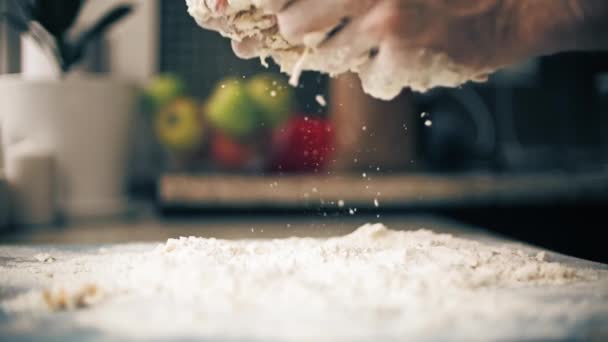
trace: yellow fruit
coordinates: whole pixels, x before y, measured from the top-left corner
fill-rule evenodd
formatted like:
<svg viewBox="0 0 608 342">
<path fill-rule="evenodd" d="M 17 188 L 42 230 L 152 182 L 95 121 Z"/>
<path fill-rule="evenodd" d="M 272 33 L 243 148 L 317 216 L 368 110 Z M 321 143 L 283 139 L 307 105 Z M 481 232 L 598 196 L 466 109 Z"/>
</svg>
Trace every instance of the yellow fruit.
<svg viewBox="0 0 608 342">
<path fill-rule="evenodd" d="M 168 148 L 175 151 L 182 152 L 191 151 L 199 147 L 203 139 L 203 127 L 198 106 L 194 101 L 184 98 L 178 98 L 158 113 L 155 119 L 155 127 L 156 133 L 160 141 Z"/>
</svg>

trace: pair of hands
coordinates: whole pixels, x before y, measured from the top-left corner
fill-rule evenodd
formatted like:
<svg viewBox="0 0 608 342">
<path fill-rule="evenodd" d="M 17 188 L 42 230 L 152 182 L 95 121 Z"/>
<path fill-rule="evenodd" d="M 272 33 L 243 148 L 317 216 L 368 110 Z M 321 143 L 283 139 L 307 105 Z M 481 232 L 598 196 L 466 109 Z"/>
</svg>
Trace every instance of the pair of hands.
<svg viewBox="0 0 608 342">
<path fill-rule="evenodd" d="M 457 63 L 474 69 L 493 69 L 537 55 L 554 52 L 560 48 L 554 40 L 561 34 L 570 34 L 569 23 L 574 21 L 571 2 L 587 0 L 253 0 L 256 5 L 268 13 L 276 16 L 281 34 L 293 45 L 306 44 L 311 33 L 324 32 L 325 37 L 317 47 L 320 53 L 330 55 L 341 54 L 344 60 L 360 58 L 368 54 L 380 64 L 387 65 L 383 59 L 391 59 L 391 66 L 402 56 L 407 59 L 407 52 L 418 48 L 446 54 Z M 232 43 L 236 54 L 243 58 L 257 57 L 256 41 L 246 40 Z M 230 0 L 218 0 L 227 4 Z"/>
</svg>

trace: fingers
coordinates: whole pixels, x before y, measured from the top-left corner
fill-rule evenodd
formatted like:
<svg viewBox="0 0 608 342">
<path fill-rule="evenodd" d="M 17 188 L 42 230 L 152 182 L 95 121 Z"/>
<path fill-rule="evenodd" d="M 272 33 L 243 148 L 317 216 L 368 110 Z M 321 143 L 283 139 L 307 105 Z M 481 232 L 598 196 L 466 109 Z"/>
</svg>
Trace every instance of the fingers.
<svg viewBox="0 0 608 342">
<path fill-rule="evenodd" d="M 381 2 L 370 11 L 365 17 L 362 23 L 362 30 L 370 31 L 374 31 L 376 35 L 384 37 L 398 38 L 402 42 L 412 45 L 416 45 L 426 39 L 426 35 L 437 27 L 442 25 L 443 17 L 429 7 L 427 3 L 423 3 L 419 0 L 402 1 L 396 0 L 386 0 Z"/>
<path fill-rule="evenodd" d="M 328 56 L 327 60 L 331 67 L 341 71 L 345 71 L 354 66 L 360 65 L 377 56 L 382 49 L 385 41 L 393 36 L 397 26 L 404 25 L 401 22 L 404 17 L 400 5 L 403 1 L 384 1 L 376 2 L 363 13 L 354 19 L 344 20 L 336 29 L 332 30 L 326 40 L 321 44 L 317 48 L 319 55 Z"/>
<path fill-rule="evenodd" d="M 308 34 L 318 32 L 329 32 L 335 27 L 341 23 L 344 18 L 356 17 L 364 13 L 371 8 L 376 1 L 372 0 L 296 0 L 277 15 L 280 30 L 282 35 L 291 43 L 295 45 L 299 45 L 304 43 L 304 39 Z"/>
<path fill-rule="evenodd" d="M 497 7 L 499 2 L 495 0 L 478 0 L 474 1 L 468 0 L 426 0 L 428 5 L 435 10 L 451 13 L 452 16 L 467 16 L 483 14 Z"/>
<path fill-rule="evenodd" d="M 258 40 L 254 38 L 249 37 L 239 41 L 232 40 L 232 48 L 234 52 L 239 58 L 244 59 L 249 59 L 256 58 L 260 56 L 260 51 L 262 47 L 262 43 Z"/>
<path fill-rule="evenodd" d="M 325 56 L 329 69 L 337 73 L 348 71 L 352 66 L 364 63 L 373 55 L 377 49 L 382 37 L 377 34 L 381 31 L 376 30 L 368 31 L 364 29 L 362 17 L 349 21 L 344 21 L 339 31 L 333 31 L 332 35 L 316 48 L 318 55 Z"/>
<path fill-rule="evenodd" d="M 406 75 L 400 75 L 398 71 L 402 70 L 403 66 L 398 64 L 399 59 L 395 55 L 395 49 L 391 42 L 384 42 L 378 47 L 376 55 L 370 56 L 368 61 L 357 68 L 357 71 L 361 80 L 363 88 L 366 93 L 378 98 L 387 100 L 396 97 L 402 90 L 403 86 L 408 81 L 402 78 Z"/>
<path fill-rule="evenodd" d="M 267 13 L 275 14 L 285 9 L 292 3 L 298 0 L 253 0 L 252 2 L 255 7 L 263 9 Z"/>
</svg>

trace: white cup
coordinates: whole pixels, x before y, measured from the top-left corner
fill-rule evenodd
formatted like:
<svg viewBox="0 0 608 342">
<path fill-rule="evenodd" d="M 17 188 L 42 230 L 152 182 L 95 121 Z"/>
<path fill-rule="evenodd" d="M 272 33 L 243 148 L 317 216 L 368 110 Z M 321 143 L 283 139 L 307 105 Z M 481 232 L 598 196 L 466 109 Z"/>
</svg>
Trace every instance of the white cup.
<svg viewBox="0 0 608 342">
<path fill-rule="evenodd" d="M 28 142 L 23 142 L 5 153 L 5 171 L 10 190 L 12 217 L 14 223 L 21 225 L 43 225 L 52 223 L 55 218 L 56 209 L 54 191 L 55 178 L 54 159 L 50 152 Z"/>
</svg>

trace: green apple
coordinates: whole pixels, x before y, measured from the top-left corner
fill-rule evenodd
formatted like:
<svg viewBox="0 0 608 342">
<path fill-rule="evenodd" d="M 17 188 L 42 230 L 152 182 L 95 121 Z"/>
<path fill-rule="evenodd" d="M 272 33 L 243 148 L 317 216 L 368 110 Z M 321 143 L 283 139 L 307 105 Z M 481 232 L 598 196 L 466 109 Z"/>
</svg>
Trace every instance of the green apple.
<svg viewBox="0 0 608 342">
<path fill-rule="evenodd" d="M 239 79 L 233 78 L 229 78 L 220 82 L 209 99 L 206 105 L 206 115 L 210 124 L 222 133 L 235 138 L 244 138 L 252 135 L 260 126 L 259 116 L 254 105 L 247 94 L 244 84 Z"/>
<path fill-rule="evenodd" d="M 260 119 L 271 128 L 276 127 L 285 122 L 291 116 L 292 112 L 294 94 L 293 89 L 286 80 L 278 75 L 270 74 L 260 74 L 248 81 L 246 86 L 248 95 L 259 109 Z"/>
<path fill-rule="evenodd" d="M 143 93 L 144 100 L 148 110 L 154 113 L 159 111 L 178 97 L 183 96 L 185 91 L 185 87 L 182 81 L 176 75 L 168 74 L 162 74 L 164 75 L 159 75 L 153 78 L 148 85 L 144 88 Z"/>
<path fill-rule="evenodd" d="M 195 101 L 184 98 L 178 98 L 166 106 L 156 115 L 155 122 L 155 127 L 156 133 L 161 143 L 171 150 L 178 152 L 189 152 L 199 148 L 203 140 L 203 127 L 199 107 Z"/>
</svg>

